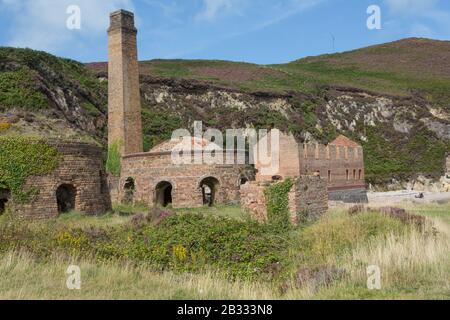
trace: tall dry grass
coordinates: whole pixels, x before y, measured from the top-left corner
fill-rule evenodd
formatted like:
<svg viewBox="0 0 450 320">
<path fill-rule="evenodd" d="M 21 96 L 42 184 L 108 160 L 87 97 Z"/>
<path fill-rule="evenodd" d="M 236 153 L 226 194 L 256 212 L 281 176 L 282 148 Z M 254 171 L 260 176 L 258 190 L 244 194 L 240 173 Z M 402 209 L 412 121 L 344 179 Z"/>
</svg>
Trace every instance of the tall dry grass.
<svg viewBox="0 0 450 320">
<path fill-rule="evenodd" d="M 8 252 L 0 260 L 0 299 L 197 299 L 201 300 L 206 299 L 272 299 L 276 298 L 273 290 L 269 285 L 256 282 L 237 281 L 228 281 L 223 275 L 211 271 L 203 274 L 179 274 L 168 272 L 157 273 L 142 267 L 137 267 L 125 264 L 105 263 L 100 263 L 89 260 L 76 261 L 60 255 L 54 255 L 50 262 L 40 263 L 28 252 Z M 69 290 L 66 286 L 67 275 L 66 270 L 70 264 L 78 265 L 81 270 L 81 290 Z"/>
<path fill-rule="evenodd" d="M 402 226 L 400 222 L 391 218 L 365 214 L 351 217 L 342 209 L 335 210 L 315 224 L 295 231 L 292 236 L 301 240 L 293 243 L 289 253 L 296 261 L 292 270 L 293 274 L 301 267 L 330 266 L 346 271 L 344 275 L 324 285 L 316 286 L 311 283 L 299 286 L 294 276 L 281 283 L 237 280 L 232 282 L 225 274 L 212 271 L 199 274 L 164 272 L 160 273 L 126 263 L 99 262 L 94 259 L 83 259 L 55 254 L 46 261 L 39 260 L 31 253 L 20 251 L 11 251 L 0 256 L 0 299 L 406 299 L 450 299 L 450 225 L 446 219 L 446 206 L 428 205 L 415 209 L 430 218 L 424 232 Z M 80 265 L 82 274 L 82 290 L 67 290 L 65 283 L 67 278 L 66 269 L 71 264 Z M 381 272 L 382 290 L 368 290 L 366 268 L 370 265 L 379 265 Z M 108 225 L 108 219 L 113 223 L 121 223 L 122 218 L 113 217 L 95 223 Z M 87 218 L 81 223 L 89 225 L 91 221 Z M 283 285 L 287 286 L 287 290 L 280 290 Z M 72 223 L 70 216 L 66 222 Z M 80 221 L 73 221 L 77 226 Z"/>
</svg>

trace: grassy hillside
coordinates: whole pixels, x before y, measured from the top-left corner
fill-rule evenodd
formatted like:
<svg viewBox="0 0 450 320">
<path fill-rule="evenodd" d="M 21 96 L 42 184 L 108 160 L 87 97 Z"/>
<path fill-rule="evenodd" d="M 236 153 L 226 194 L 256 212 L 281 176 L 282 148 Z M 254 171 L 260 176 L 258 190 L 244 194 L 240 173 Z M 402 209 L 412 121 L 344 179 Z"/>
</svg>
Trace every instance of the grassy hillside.
<svg viewBox="0 0 450 320">
<path fill-rule="evenodd" d="M 381 94 L 388 94 L 409 96 L 414 91 L 420 92 L 432 102 L 447 107 L 450 103 L 450 41 L 441 41 L 417 38 L 411 38 L 342 53 L 310 57 L 284 64 L 272 65 L 259 65 L 246 63 L 211 60 L 156 60 L 140 62 L 141 74 L 145 75 L 202 80 L 243 90 L 296 91 L 315 92 L 318 86 L 328 85 L 344 86 L 377 92 Z M 107 72 L 106 63 L 88 64 L 93 70 Z"/>
</svg>

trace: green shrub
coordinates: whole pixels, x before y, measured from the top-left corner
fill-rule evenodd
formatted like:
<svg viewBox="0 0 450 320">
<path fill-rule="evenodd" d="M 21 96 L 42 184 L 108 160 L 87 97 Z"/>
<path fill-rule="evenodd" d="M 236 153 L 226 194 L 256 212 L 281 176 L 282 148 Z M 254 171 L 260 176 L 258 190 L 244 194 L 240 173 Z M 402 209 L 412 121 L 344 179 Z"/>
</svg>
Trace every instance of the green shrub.
<svg viewBox="0 0 450 320">
<path fill-rule="evenodd" d="M 107 172 L 108 172 L 117 177 L 119 177 L 121 172 L 121 155 L 120 150 L 122 142 L 115 142 L 108 147 L 108 155 L 107 159 L 106 168 Z"/>
<path fill-rule="evenodd" d="M 274 263 L 286 264 L 285 253 L 289 244 L 286 238 L 272 232 L 267 226 L 248 221 L 244 222 L 223 217 L 208 217 L 203 214 L 190 214 L 168 215 L 157 223 L 148 223 L 137 228 L 128 224 L 106 228 L 70 228 L 52 223 L 37 225 L 22 223 L 0 223 L 0 252 L 6 252 L 12 248 L 22 248 L 34 253 L 39 257 L 45 259 L 53 252 L 61 252 L 76 256 L 94 257 L 100 261 L 126 261 L 136 264 L 142 264 L 157 270 L 166 270 L 198 272 L 213 268 L 224 271 L 232 277 L 249 278 L 264 277 Z"/>
<path fill-rule="evenodd" d="M 36 81 L 31 76 L 33 72 L 25 69 L 21 69 L 18 71 L 0 73 L 0 110 L 6 110 L 10 108 L 20 108 L 32 111 L 44 109 L 48 107 L 47 97 L 37 90 Z"/>
<path fill-rule="evenodd" d="M 0 188 L 10 189 L 13 200 L 19 202 L 25 202 L 29 201 L 32 195 L 39 191 L 35 189 L 24 191 L 23 186 L 29 176 L 42 175 L 51 172 L 57 167 L 59 158 L 58 150 L 46 144 L 44 140 L 37 138 L 29 138 L 17 136 L 4 136 L 0 138 Z"/>
<path fill-rule="evenodd" d="M 266 188 L 265 193 L 267 207 L 268 223 L 276 227 L 287 228 L 290 226 L 289 199 L 288 195 L 293 185 L 292 179 L 286 179 L 285 181 L 274 184 Z"/>
</svg>

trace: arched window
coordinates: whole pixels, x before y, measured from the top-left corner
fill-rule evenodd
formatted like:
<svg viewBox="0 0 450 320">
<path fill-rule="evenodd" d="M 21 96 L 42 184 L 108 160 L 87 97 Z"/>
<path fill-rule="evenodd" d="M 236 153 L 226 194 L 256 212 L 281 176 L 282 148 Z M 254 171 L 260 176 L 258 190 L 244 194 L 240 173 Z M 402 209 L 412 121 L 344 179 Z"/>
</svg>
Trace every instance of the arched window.
<svg viewBox="0 0 450 320">
<path fill-rule="evenodd" d="M 171 183 L 167 181 L 161 181 L 156 185 L 154 202 L 156 206 L 167 207 L 167 206 L 172 204 L 172 193 L 173 187 Z"/>
<path fill-rule="evenodd" d="M 65 213 L 75 209 L 76 197 L 76 189 L 73 185 L 69 184 L 63 184 L 58 187 L 56 191 L 56 196 L 58 209 L 58 213 Z"/>
<path fill-rule="evenodd" d="M 347 168 L 346 173 L 346 179 L 348 182 L 350 178 L 349 177 L 349 171 Z"/>
<path fill-rule="evenodd" d="M 361 180 L 362 178 L 362 171 L 363 170 L 359 169 L 358 176 L 358 180 Z"/>
<path fill-rule="evenodd" d="M 220 183 L 219 183 L 218 179 L 217 179 L 213 177 L 208 177 L 203 179 L 200 183 L 200 187 L 202 191 L 203 200 L 203 204 L 205 205 L 212 206 L 215 204 L 216 196 L 217 193 L 219 188 Z"/>
<path fill-rule="evenodd" d="M 331 182 L 332 178 L 331 170 L 328 170 L 328 182 Z"/>
</svg>

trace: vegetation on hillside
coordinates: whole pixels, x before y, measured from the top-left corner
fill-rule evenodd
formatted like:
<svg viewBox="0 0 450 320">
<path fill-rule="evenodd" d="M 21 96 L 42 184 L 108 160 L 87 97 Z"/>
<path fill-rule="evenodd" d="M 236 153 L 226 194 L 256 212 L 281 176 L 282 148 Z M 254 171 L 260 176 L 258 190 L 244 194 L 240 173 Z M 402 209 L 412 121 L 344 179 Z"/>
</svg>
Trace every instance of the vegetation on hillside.
<svg viewBox="0 0 450 320">
<path fill-rule="evenodd" d="M 279 65 L 259 65 L 222 61 L 200 60 L 157 60 L 141 62 L 142 109 L 144 151 L 149 150 L 162 141 L 170 138 L 173 130 L 180 128 L 190 128 L 193 120 L 202 120 L 205 128 L 212 127 L 225 130 L 231 127 L 279 128 L 293 132 L 298 138 L 307 133 L 320 142 L 327 143 L 341 133 L 353 138 L 364 146 L 368 183 L 385 184 L 393 178 L 405 180 L 419 174 L 435 177 L 442 175 L 444 155 L 450 151 L 450 141 L 429 130 L 420 120 L 424 117 L 430 117 L 429 107 L 444 114 L 434 119 L 444 126 L 449 126 L 448 115 L 450 111 L 450 66 L 448 62 L 449 42 L 423 39 L 406 39 L 395 42 L 342 53 L 311 57 Z M 87 134 L 106 145 L 106 114 L 107 98 L 106 63 L 97 63 L 87 66 L 74 61 L 55 57 L 46 53 L 25 49 L 0 48 L 0 134 L 11 132 L 21 133 L 33 130 L 33 134 L 51 135 L 66 134 L 68 128 L 76 129 L 76 134 Z M 337 93 L 332 90 L 336 87 L 345 88 L 341 95 L 356 90 L 362 90 L 381 95 L 394 95 L 400 99 L 408 99 L 399 103 L 411 109 L 407 119 L 413 126 L 409 133 L 401 133 L 393 129 L 392 122 L 377 122 L 371 126 L 357 121 L 356 129 L 338 128 L 323 108 Z M 173 78 L 178 84 L 187 79 L 189 86 L 196 86 L 193 80 L 214 91 L 221 87 L 249 94 L 259 92 L 258 99 L 264 99 L 266 94 L 278 94 L 288 101 L 291 110 L 275 110 L 263 104 L 253 108 L 247 108 L 244 113 L 239 107 L 214 108 L 207 105 L 193 105 L 186 99 L 173 106 L 150 105 L 144 95 L 152 95 L 153 88 L 146 77 L 161 77 L 160 87 L 165 85 L 164 79 Z"/>
</svg>

